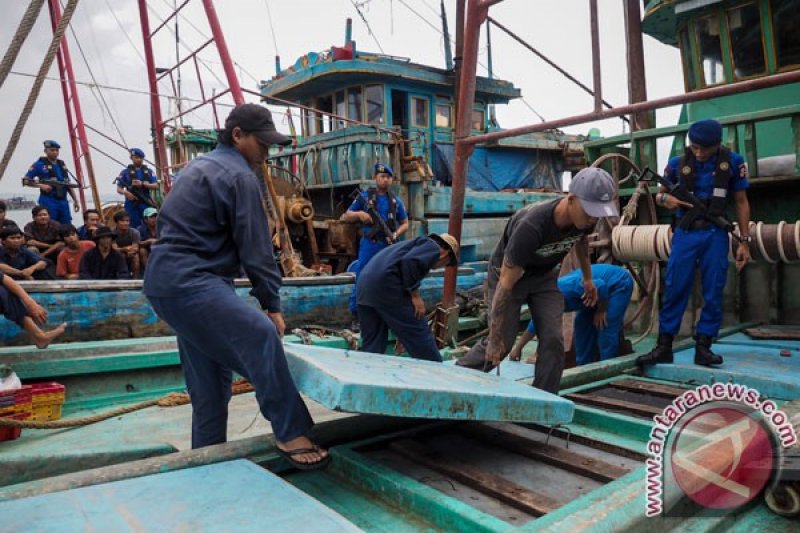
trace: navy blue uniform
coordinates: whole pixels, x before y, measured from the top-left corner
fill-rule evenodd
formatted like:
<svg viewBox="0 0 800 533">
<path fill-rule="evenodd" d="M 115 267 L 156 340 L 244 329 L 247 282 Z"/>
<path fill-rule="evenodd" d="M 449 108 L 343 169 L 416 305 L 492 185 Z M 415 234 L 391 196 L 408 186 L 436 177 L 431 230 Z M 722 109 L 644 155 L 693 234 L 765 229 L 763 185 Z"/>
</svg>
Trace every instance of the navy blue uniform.
<svg viewBox="0 0 800 533">
<path fill-rule="evenodd" d="M 696 330 L 698 335 L 716 337 L 721 326 L 723 292 L 726 281 L 728 266 L 729 240 L 727 232 L 711 224 L 704 228 L 688 229 L 676 227 L 672 239 L 672 248 L 667 266 L 664 298 L 659 317 L 660 323 L 660 333 L 674 335 L 678 333 L 694 280 L 695 267 L 700 267 L 704 305 Z M 694 194 L 698 199 L 707 200 L 711 198 L 714 187 L 713 173 L 718 165 L 716 155 L 704 162 L 694 161 Z M 749 186 L 745 164 L 742 156 L 735 152 L 730 152 L 730 162 L 728 194 L 746 190 Z M 665 177 L 674 184 L 679 178 L 681 157 L 672 157 L 665 170 Z M 675 213 L 679 220 L 685 214 L 680 209 Z"/>
<path fill-rule="evenodd" d="M 369 237 L 373 232 L 373 225 L 365 224 L 360 228 L 361 237 L 359 245 L 359 252 L 358 259 L 348 271 L 355 273 L 357 279 L 361 271 L 377 253 L 389 246 L 386 238 L 392 236 L 385 236 L 381 230 Z M 401 199 L 393 195 L 396 202 L 394 220 L 392 220 L 391 200 L 388 195 L 375 193 L 375 206 L 377 211 L 393 230 L 405 221 L 408 217 L 403 203 Z M 347 210 L 351 212 L 367 212 L 367 204 L 369 197 L 369 191 L 362 191 Z M 355 313 L 357 304 L 357 289 L 355 285 L 349 303 L 351 313 Z"/>
<path fill-rule="evenodd" d="M 182 365 L 193 407 L 192 444 L 195 448 L 226 441 L 227 405 L 231 395 L 232 370 L 245 377 L 254 385 L 261 412 L 271 422 L 276 439 L 285 442 L 308 433 L 313 424 L 310 415 L 291 378 L 280 338 L 274 324 L 265 314 L 236 295 L 232 282 L 243 267 L 253 286 L 251 293 L 263 309 L 272 312 L 281 312 L 279 292 L 281 277 L 275 259 L 262 203 L 259 182 L 242 155 L 232 147 L 220 145 L 213 151 L 194 159 L 182 172 L 159 212 L 158 226 L 159 242 L 153 246 L 145 274 L 144 291 L 157 314 L 176 331 Z"/>
<path fill-rule="evenodd" d="M 393 330 L 413 358 L 435 361 L 442 360 L 434 338 L 425 319 L 416 319 L 410 293 L 419 288 L 421 282 L 438 260 L 441 247 L 429 237 L 418 237 L 391 246 L 377 253 L 361 272 L 357 288 L 358 310 L 361 326 L 362 348 L 364 352 L 385 353 L 389 329 Z"/>
<path fill-rule="evenodd" d="M 576 270 L 558 279 L 558 287 L 564 297 L 564 312 L 577 312 L 574 323 L 576 361 L 579 366 L 597 361 L 610 359 L 619 355 L 619 334 L 623 327 L 624 315 L 630 300 L 633 288 L 633 281 L 629 273 L 622 267 L 606 264 L 593 264 L 591 268 L 593 281 L 598 292 L 598 299 L 607 302 L 607 327 L 598 331 L 594 324 L 595 307 L 587 307 L 583 304 L 582 297 L 584 290 L 581 270 Z M 535 322 L 531 320 L 526 330 L 530 333 L 536 335 Z"/>
<path fill-rule="evenodd" d="M 120 187 L 131 188 L 133 179 L 137 179 L 145 183 L 158 183 L 157 178 L 149 167 L 145 165 L 138 167 L 131 165 L 121 171 L 115 181 Z M 152 206 L 145 202 L 137 200 L 131 200 L 126 198 L 124 204 L 124 208 L 130 217 L 132 228 L 138 228 L 143 222 L 143 214 L 144 210 Z M 143 187 L 137 187 L 137 192 L 145 198 L 150 199 L 150 189 Z"/>
<path fill-rule="evenodd" d="M 53 263 L 48 259 L 42 257 L 25 247 L 20 247 L 13 256 L 8 249 L 0 247 L 0 263 L 4 263 L 18 270 L 23 270 L 32 266 L 41 261 L 45 261 L 49 267 Z M 55 279 L 49 269 L 38 270 L 33 273 L 33 278 L 37 280 L 51 280 Z M 14 275 L 10 277 L 14 280 Z"/>
<path fill-rule="evenodd" d="M 67 197 L 67 187 L 54 187 L 48 194 L 40 190 L 40 195 L 37 203 L 47 208 L 51 218 L 57 222 L 63 224 L 71 224 L 72 218 Z M 47 157 L 41 157 L 31 166 L 25 176 L 37 181 L 44 179 L 48 180 L 53 179 L 66 183 L 70 182 L 64 162 L 59 159 L 55 162 L 50 161 Z"/>
</svg>

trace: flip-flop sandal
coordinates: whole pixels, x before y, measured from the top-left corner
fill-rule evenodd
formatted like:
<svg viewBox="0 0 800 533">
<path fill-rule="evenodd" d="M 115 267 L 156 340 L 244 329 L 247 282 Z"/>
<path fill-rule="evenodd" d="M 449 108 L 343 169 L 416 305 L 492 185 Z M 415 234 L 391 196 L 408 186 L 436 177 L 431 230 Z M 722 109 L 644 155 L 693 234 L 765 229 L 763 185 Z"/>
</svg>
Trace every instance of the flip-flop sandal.
<svg viewBox="0 0 800 533">
<path fill-rule="evenodd" d="M 319 453 L 320 449 L 316 444 L 312 448 L 301 448 L 293 450 L 283 450 L 276 446 L 277 452 L 294 467 L 300 470 L 312 470 L 323 469 L 330 463 L 331 457 L 330 455 L 325 456 L 324 458 L 314 462 L 309 463 L 298 461 L 293 457 L 308 453 Z"/>
</svg>

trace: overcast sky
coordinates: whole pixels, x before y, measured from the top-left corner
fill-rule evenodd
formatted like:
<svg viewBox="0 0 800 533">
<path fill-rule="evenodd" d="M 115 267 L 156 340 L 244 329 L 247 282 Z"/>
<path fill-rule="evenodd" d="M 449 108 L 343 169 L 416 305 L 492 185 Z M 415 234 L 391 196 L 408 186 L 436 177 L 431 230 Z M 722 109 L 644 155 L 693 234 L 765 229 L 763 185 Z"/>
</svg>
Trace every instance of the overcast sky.
<svg viewBox="0 0 800 533">
<path fill-rule="evenodd" d="M 274 56 L 279 53 L 284 69 L 305 53 L 343 44 L 346 18 L 353 18 L 353 35 L 359 49 L 410 58 L 413 62 L 445 67 L 438 0 L 216 0 L 215 5 L 243 88 L 257 89 L 258 81 L 275 75 Z M 148 83 L 136 0 L 81 0 L 71 23 L 69 42 L 77 82 L 118 88 L 98 89 L 80 84 L 79 93 L 86 124 L 125 145 L 142 147 L 151 159 Z M 507 0 L 491 8 L 491 15 L 589 86 L 592 80 L 588 0 Z M 494 27 L 492 31 L 494 76 L 509 80 L 522 90 L 524 100 L 496 108 L 500 126 L 508 128 L 540 121 L 528 105 L 548 120 L 592 111 L 592 98 Z M 62 143 L 61 157 L 73 168 L 61 90 L 57 81 L 46 81 L 9 166 L 0 183 L 0 196 L 23 192 L 33 194 L 33 189 L 22 189 L 20 179 L 31 163 L 42 154 L 42 140 L 52 138 Z M 0 91 L 0 149 L 5 150 L 34 79 L 20 74 L 37 74 L 52 34 L 46 5 L 36 25 L 26 41 L 9 76 Z M 622 1 L 599 1 L 604 98 L 614 105 L 627 104 L 627 89 Z M 656 98 L 684 92 L 678 51 L 645 36 L 648 98 Z M 181 57 L 211 36 L 199 0 L 192 0 L 180 20 Z M 4 0 L 0 28 L 0 49 L 4 54 L 29 2 Z M 122 167 L 98 151 L 93 151 L 94 168 L 102 196 L 114 195 L 113 179 Z M 166 30 L 156 41 L 156 65 L 175 64 L 175 36 Z M 128 162 L 126 151 L 91 130 L 87 133 L 91 144 L 120 161 Z M 217 55 L 205 52 L 202 71 L 206 91 L 219 86 L 209 71 L 223 78 Z M 592 127 L 598 127 L 605 136 L 622 132 L 622 122 L 616 119 L 567 129 L 571 133 L 585 133 Z M 150 28 L 157 27 L 174 0 L 150 0 Z M 199 97 L 193 67 L 183 70 L 183 97 L 190 99 Z M 196 127 L 211 127 L 210 116 L 197 114 L 186 117 L 186 123 Z M 677 107 L 658 114 L 658 125 L 674 124 L 678 117 Z M 451 32 L 454 36 L 455 1 L 445 1 Z M 481 38 L 479 62 L 486 64 L 485 30 Z M 287 131 L 285 116 L 277 120 L 279 129 Z M 163 95 L 172 94 L 166 83 L 159 88 Z M 48 75 L 59 76 L 55 60 Z M 370 27 L 361 19 L 354 4 L 359 6 Z M 165 113 L 171 104 L 165 99 L 161 101 Z M 486 75 L 486 68 L 479 65 L 479 74 Z"/>
</svg>

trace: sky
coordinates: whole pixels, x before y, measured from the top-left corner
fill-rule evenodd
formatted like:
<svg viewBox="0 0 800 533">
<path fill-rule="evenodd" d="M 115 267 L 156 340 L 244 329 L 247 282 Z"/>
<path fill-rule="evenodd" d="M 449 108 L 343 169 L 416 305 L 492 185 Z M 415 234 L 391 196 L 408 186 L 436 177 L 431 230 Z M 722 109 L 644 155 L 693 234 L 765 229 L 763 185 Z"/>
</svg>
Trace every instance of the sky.
<svg viewBox="0 0 800 533">
<path fill-rule="evenodd" d="M 358 49 L 409 58 L 413 62 L 445 67 L 438 0 L 216 0 L 215 7 L 243 88 L 257 90 L 259 81 L 275 75 L 275 54 L 279 55 L 284 68 L 306 53 L 343 45 L 346 18 L 353 18 L 353 35 Z M 150 103 L 137 0 L 81 0 L 67 32 L 80 102 L 87 125 L 125 146 L 143 148 L 152 161 L 150 138 Z M 592 111 L 594 99 L 497 29 L 491 30 L 494 76 L 512 81 L 525 98 L 497 108 L 498 123 L 505 129 L 541 121 L 538 115 L 550 120 Z M 507 0 L 489 9 L 492 16 L 590 87 L 592 79 L 588 0 Z M 55 139 L 62 144 L 61 156 L 72 169 L 72 158 L 57 65 L 54 60 L 39 97 L 4 176 L 0 177 L 0 197 L 34 193 L 34 189 L 22 189 L 20 178 L 42 153 L 42 140 Z M 25 42 L 9 76 L 0 90 L 0 149 L 5 150 L 38 71 L 53 33 L 46 4 L 33 30 Z M 622 1 L 602 0 L 599 15 L 603 95 L 613 106 L 628 103 Z M 644 36 L 648 97 L 652 99 L 684 92 L 678 50 Z M 113 180 L 129 157 L 124 149 L 91 129 L 88 133 L 97 183 L 102 197 L 115 199 Z M 211 36 L 200 0 L 192 0 L 179 18 L 180 57 Z M 29 2 L 4 0 L 0 28 L 0 50 L 6 50 Z M 174 65 L 176 44 L 172 24 L 154 39 L 156 65 Z M 201 54 L 203 83 L 207 92 L 222 86 L 213 76 L 223 79 L 222 67 L 213 47 Z M 609 137 L 624 131 L 619 118 L 564 129 L 570 133 L 587 133 L 593 126 Z M 157 27 L 177 0 L 149 0 L 148 5 L 151 29 Z M 193 66 L 182 69 L 182 91 L 188 107 L 199 94 Z M 657 112 L 657 125 L 664 126 L 677 122 L 678 107 Z M 184 123 L 200 128 L 213 126 L 209 114 L 188 115 Z M 486 75 L 487 52 L 484 28 L 481 38 L 478 75 Z M 444 0 L 452 37 L 455 32 L 455 0 Z M 285 116 L 275 115 L 278 130 L 289 131 Z M 174 99 L 162 98 L 162 112 L 175 108 Z M 231 100 L 220 101 L 223 120 Z M 173 94 L 166 82 L 158 90 L 165 95 Z M 666 156 L 665 148 L 659 152 L 660 164 Z M 248 95 L 247 101 L 258 101 L 257 97 Z M 274 113 L 284 109 L 270 106 Z"/>
</svg>

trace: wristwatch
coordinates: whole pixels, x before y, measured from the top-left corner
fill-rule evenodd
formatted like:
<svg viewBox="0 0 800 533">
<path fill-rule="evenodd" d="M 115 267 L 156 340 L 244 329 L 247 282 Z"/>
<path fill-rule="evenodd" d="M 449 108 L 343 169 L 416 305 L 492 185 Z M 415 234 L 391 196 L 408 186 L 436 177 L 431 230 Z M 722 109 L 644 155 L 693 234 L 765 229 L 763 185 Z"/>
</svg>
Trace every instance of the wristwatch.
<svg viewBox="0 0 800 533">
<path fill-rule="evenodd" d="M 740 243 L 745 243 L 750 244 L 752 241 L 752 236 L 750 235 L 743 235 L 745 236 L 740 236 Z"/>
</svg>

